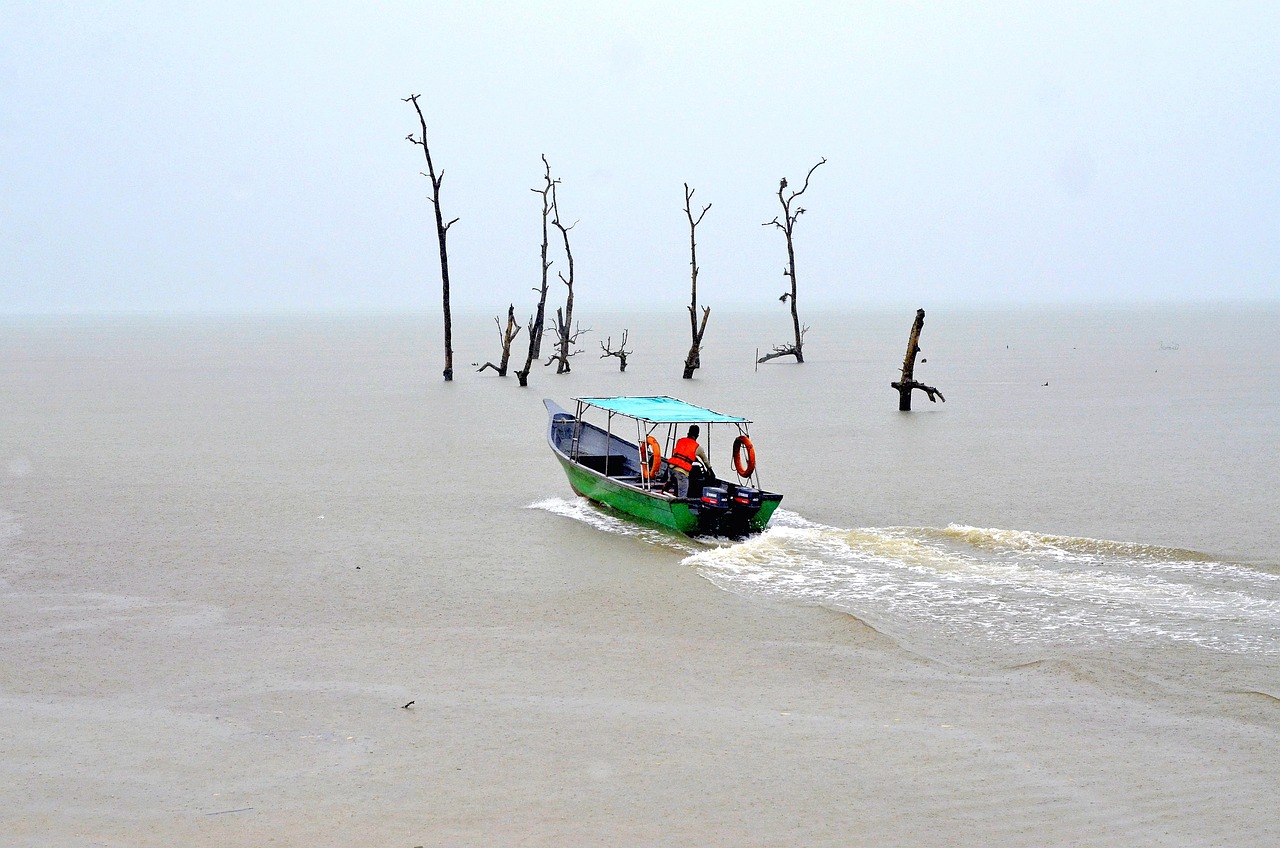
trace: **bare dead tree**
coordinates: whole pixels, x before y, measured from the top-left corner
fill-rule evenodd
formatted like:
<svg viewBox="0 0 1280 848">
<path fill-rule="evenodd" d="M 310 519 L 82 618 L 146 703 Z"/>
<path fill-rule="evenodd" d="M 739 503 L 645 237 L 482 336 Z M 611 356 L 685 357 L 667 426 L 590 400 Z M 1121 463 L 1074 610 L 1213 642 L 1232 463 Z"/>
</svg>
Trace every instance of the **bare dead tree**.
<svg viewBox="0 0 1280 848">
<path fill-rule="evenodd" d="M 557 352 L 550 357 L 546 364 L 557 363 L 557 375 L 570 372 L 570 357 L 579 352 L 573 349 L 580 336 L 590 331 L 573 326 L 573 320 L 575 267 L 570 245 L 569 232 L 577 223 L 564 227 L 559 214 L 556 187 L 557 182 L 552 185 L 551 196 L 552 224 L 560 231 L 567 261 L 568 277 L 563 273 L 558 273 L 559 278 L 567 287 L 566 301 L 563 310 L 557 309 L 555 329 L 557 342 Z"/>
<path fill-rule="evenodd" d="M 590 332 L 590 328 L 583 329 L 579 324 L 571 330 L 564 317 L 563 308 L 557 307 L 556 318 L 553 326 L 557 336 L 557 349 L 544 364 L 548 366 L 553 363 L 561 363 L 557 368 L 557 374 L 569 373 L 568 358 L 577 355 L 582 352 L 575 347 L 582 336 Z"/>
<path fill-rule="evenodd" d="M 612 349 L 611 340 L 611 335 L 606 342 L 599 343 L 603 352 L 599 358 L 614 357 L 619 358 L 620 372 L 625 372 L 627 362 L 627 358 L 633 351 L 626 350 L 628 331 L 624 329 L 622 335 L 620 344 L 617 350 Z"/>
<path fill-rule="evenodd" d="M 940 391 L 933 387 L 917 382 L 914 378 L 914 367 L 916 356 L 921 350 L 918 343 L 925 317 L 925 310 L 918 309 L 913 324 L 902 369 L 900 381 L 892 382 L 891 386 L 899 391 L 899 411 L 910 411 L 911 405 L 912 389 L 923 390 L 929 397 L 930 402 L 936 402 L 939 398 L 945 403 L 945 398 Z"/>
<path fill-rule="evenodd" d="M 438 241 L 442 290 L 445 358 L 443 376 L 445 381 L 451 381 L 453 377 L 453 359 L 451 317 L 449 268 L 446 242 L 448 229 L 460 219 L 455 218 L 445 224 L 440 204 L 440 189 L 444 174 L 442 169 L 437 175 L 427 141 L 427 127 L 418 100 L 421 95 L 414 94 L 402 100 L 412 103 L 420 120 L 421 134 L 419 138 L 410 133 L 406 139 L 422 147 L 426 160 L 428 171 L 422 175 L 427 176 L 432 184 L 432 197 Z"/>
<path fill-rule="evenodd" d="M 499 365 L 495 366 L 492 362 L 487 362 L 476 371 L 481 372 L 489 368 L 494 369 L 501 378 L 506 376 L 509 362 L 511 345 L 521 328 L 515 317 L 514 303 L 509 306 L 505 330 L 497 315 L 494 319 L 498 327 L 500 344 L 502 352 Z"/>
<path fill-rule="evenodd" d="M 683 379 L 691 379 L 695 370 L 700 367 L 700 349 L 710 312 L 710 307 L 703 307 L 701 323 L 698 319 L 697 282 L 699 270 L 696 257 L 696 228 L 713 204 L 707 204 L 695 218 L 691 210 L 691 200 L 694 190 L 684 183 L 685 205 L 684 210 L 689 223 L 690 233 L 691 267 L 691 302 L 688 308 L 690 318 L 691 338 L 691 345 L 685 360 L 683 374 Z"/>
<path fill-rule="evenodd" d="M 788 263 L 782 274 L 790 279 L 790 290 L 783 293 L 779 300 L 785 303 L 789 297 L 794 333 L 794 342 L 790 344 L 775 345 L 772 352 L 758 359 L 758 364 L 783 356 L 794 356 L 797 363 L 803 363 L 803 337 L 809 328 L 801 325 L 798 315 L 797 297 L 798 293 L 793 235 L 796 221 L 806 210 L 802 207 L 792 208 L 793 202 L 807 190 L 813 172 L 826 161 L 824 157 L 809 170 L 802 188 L 784 196 L 789 183 L 785 177 L 781 179 L 777 195 L 784 213 L 762 226 L 775 226 L 783 232 L 786 242 Z"/>
<path fill-rule="evenodd" d="M 542 201 L 541 287 L 534 290 L 540 293 L 537 308 L 528 325 L 529 335 L 529 347 L 525 366 L 516 372 L 520 387 L 528 387 L 528 376 L 534 361 L 540 357 L 540 350 L 545 322 L 545 308 L 548 289 L 548 274 L 551 264 L 547 258 L 549 243 L 549 222 L 551 214 L 551 197 L 556 181 L 552 179 L 549 164 L 544 154 L 542 158 L 544 165 L 544 187 L 531 189 L 536 194 L 540 194 Z"/>
</svg>

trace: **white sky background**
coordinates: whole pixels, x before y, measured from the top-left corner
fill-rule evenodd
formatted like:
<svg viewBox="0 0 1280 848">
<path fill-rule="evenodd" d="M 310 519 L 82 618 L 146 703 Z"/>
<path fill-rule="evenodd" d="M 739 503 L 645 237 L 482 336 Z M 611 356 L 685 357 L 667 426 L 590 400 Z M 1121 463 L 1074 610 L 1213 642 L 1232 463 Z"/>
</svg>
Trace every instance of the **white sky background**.
<svg viewBox="0 0 1280 848">
<path fill-rule="evenodd" d="M 1277 298 L 1280 287 L 1280 3 L 1193 3 L 415 3 L 203 4 L 0 2 L 0 312 L 440 309 L 435 236 L 422 151 L 404 139 L 418 121 L 405 95 L 422 94 L 447 217 L 455 306 L 498 313 L 512 300 L 527 313 L 539 275 L 541 153 L 549 157 L 572 232 L 580 310 L 687 304 L 689 256 L 682 183 L 713 206 L 698 231 L 701 303 L 774 307 L 784 286 L 781 232 L 760 225 L 780 213 L 775 191 L 783 175 L 796 187 L 820 157 L 796 232 L 802 304 L 930 305 Z"/>
</svg>

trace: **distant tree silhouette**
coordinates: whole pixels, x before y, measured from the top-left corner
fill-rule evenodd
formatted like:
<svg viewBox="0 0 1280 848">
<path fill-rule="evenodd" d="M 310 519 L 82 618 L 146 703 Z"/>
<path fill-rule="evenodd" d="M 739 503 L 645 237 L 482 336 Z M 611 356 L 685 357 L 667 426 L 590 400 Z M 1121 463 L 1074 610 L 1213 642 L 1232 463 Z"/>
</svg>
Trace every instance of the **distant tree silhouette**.
<svg viewBox="0 0 1280 848">
<path fill-rule="evenodd" d="M 551 198 L 556 181 L 552 179 L 548 161 L 544 153 L 541 158 L 544 164 L 544 187 L 531 189 L 542 198 L 541 286 L 534 290 L 540 293 L 536 310 L 528 325 L 529 335 L 529 344 L 528 353 L 524 367 L 516 372 L 520 387 L 527 387 L 529 373 L 535 360 L 539 358 L 545 320 L 545 307 L 548 290 L 548 272 L 551 265 L 547 258 L 549 243 L 549 221 L 551 213 Z"/>
<path fill-rule="evenodd" d="M 695 218 L 691 209 L 691 201 L 694 190 L 684 183 L 685 203 L 684 210 L 689 223 L 691 259 L 691 302 L 688 308 L 690 320 L 691 336 L 691 345 L 684 363 L 683 379 L 691 379 L 695 370 L 700 367 L 700 349 L 710 312 L 710 307 L 703 307 L 701 323 L 698 319 L 697 284 L 699 269 L 696 256 L 696 228 L 713 204 L 707 204 Z"/>
<path fill-rule="evenodd" d="M 570 373 L 570 357 L 578 352 L 574 348 L 580 336 L 590 330 L 583 330 L 573 325 L 575 267 L 570 245 L 569 232 L 577 223 L 565 227 L 560 218 L 556 186 L 557 182 L 552 184 L 551 197 L 552 224 L 558 229 L 561 235 L 566 256 L 568 277 L 563 273 L 558 274 L 559 278 L 567 287 L 566 301 L 563 309 L 557 308 L 555 328 L 557 344 L 557 351 L 550 358 L 546 364 L 557 363 L 557 374 Z"/>
<path fill-rule="evenodd" d="M 427 127 L 418 100 L 421 95 L 414 94 L 402 100 L 412 103 L 420 120 L 421 136 L 416 138 L 411 132 L 406 139 L 422 147 L 425 157 L 428 170 L 422 175 L 428 177 L 432 184 L 432 197 L 438 241 L 442 290 L 445 356 L 443 375 L 444 381 L 451 381 L 453 377 L 453 356 L 452 341 L 449 270 L 446 240 L 448 229 L 460 219 L 454 218 L 445 224 L 440 204 L 440 189 L 443 178 L 443 171 L 436 172 L 427 141 Z"/>
<path fill-rule="evenodd" d="M 790 279 L 790 290 L 784 293 L 778 300 L 786 302 L 789 297 L 794 333 L 794 342 L 790 344 L 776 345 L 771 353 L 759 358 L 757 362 L 761 363 L 783 356 L 794 356 L 797 363 L 803 363 L 803 337 L 809 328 L 801 325 L 798 315 L 797 297 L 798 293 L 793 235 L 795 225 L 800 215 L 806 211 L 802 206 L 792 210 L 793 202 L 807 190 L 813 172 L 827 161 L 823 158 L 809 170 L 801 189 L 784 196 L 789 183 L 785 177 L 781 179 L 777 194 L 784 213 L 769 222 L 765 222 L 763 226 L 774 226 L 781 230 L 785 236 L 788 262 L 782 274 Z"/>
</svg>

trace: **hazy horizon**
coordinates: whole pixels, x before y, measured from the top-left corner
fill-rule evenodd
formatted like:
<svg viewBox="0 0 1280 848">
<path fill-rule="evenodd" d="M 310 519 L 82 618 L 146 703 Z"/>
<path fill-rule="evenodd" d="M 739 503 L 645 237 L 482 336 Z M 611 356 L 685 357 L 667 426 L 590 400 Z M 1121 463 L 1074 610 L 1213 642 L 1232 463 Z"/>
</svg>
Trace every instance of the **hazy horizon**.
<svg viewBox="0 0 1280 848">
<path fill-rule="evenodd" d="M 541 154 L 549 159 L 572 235 L 580 309 L 682 309 L 688 298 L 689 262 L 683 183 L 695 188 L 694 204 L 714 204 L 698 230 L 699 300 L 715 309 L 779 309 L 786 245 L 772 226 L 780 177 L 796 188 L 819 158 L 796 232 L 801 308 L 1271 302 L 1280 296 L 1280 171 L 1275 154 L 1280 67 L 1280 9 L 1261 3 L 1169 5 L 1077 5 L 737 4 L 730 14 L 709 3 L 608 7 L 527 3 L 317 4 L 290 13 L 243 5 L 178 9 L 72 3 L 1 7 L 0 113 L 0 314 L 439 312 L 440 297 L 434 226 L 422 150 L 404 139 L 419 126 L 406 96 L 420 93 L 447 218 L 455 310 L 530 313 L 539 276 Z M 565 266 L 552 233 L 552 300 L 564 290 L 554 275 Z"/>
</svg>

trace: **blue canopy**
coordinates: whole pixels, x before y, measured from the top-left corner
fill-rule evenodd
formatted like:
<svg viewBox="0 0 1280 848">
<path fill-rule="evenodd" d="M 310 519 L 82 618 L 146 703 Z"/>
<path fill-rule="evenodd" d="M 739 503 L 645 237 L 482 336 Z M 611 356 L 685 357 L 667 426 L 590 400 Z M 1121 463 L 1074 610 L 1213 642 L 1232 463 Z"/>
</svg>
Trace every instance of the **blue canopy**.
<svg viewBox="0 0 1280 848">
<path fill-rule="evenodd" d="M 726 415 L 667 396 L 642 397 L 574 398 L 579 402 L 594 407 L 622 414 L 629 417 L 654 423 L 751 423 L 748 419 Z"/>
</svg>

